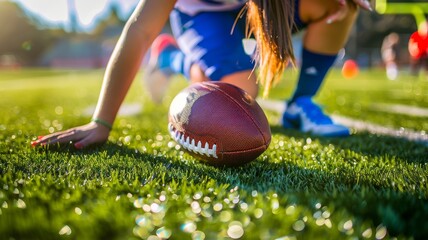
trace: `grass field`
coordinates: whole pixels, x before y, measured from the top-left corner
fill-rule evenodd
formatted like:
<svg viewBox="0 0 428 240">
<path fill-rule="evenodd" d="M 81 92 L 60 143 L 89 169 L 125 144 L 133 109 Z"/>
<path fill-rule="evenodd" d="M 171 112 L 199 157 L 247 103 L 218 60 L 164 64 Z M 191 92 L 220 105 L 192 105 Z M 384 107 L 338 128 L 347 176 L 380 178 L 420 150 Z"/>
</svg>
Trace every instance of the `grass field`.
<svg viewBox="0 0 428 240">
<path fill-rule="evenodd" d="M 277 123 L 280 115 L 273 111 L 266 111 L 273 134 L 270 148 L 260 157 L 248 165 L 238 168 L 218 168 L 207 165 L 185 153 L 172 140 L 167 131 L 167 110 L 172 97 L 186 84 L 183 79 L 175 78 L 163 104 L 159 106 L 151 103 L 142 89 L 140 81 L 135 81 L 125 103 L 140 103 L 143 111 L 134 115 L 120 115 L 116 121 L 108 143 L 78 151 L 69 146 L 31 148 L 29 142 L 41 135 L 75 126 L 90 121 L 86 109 L 96 103 L 103 71 L 53 71 L 52 70 L 0 71 L 0 239 L 282 239 L 428 239 L 428 143 L 414 142 L 401 138 L 356 131 L 348 138 L 320 138 L 281 128 Z M 342 78 L 338 70 L 334 70 L 317 99 L 328 112 L 396 129 L 403 128 L 413 130 L 423 135 L 428 131 L 428 116 L 410 116 L 404 112 L 380 111 L 374 104 L 402 105 L 428 109 L 428 81 L 401 75 L 398 81 L 387 81 L 382 71 L 362 71 L 356 79 L 347 80 Z M 288 73 L 286 78 L 270 95 L 272 99 L 284 99 L 293 90 L 296 73 Z"/>
</svg>

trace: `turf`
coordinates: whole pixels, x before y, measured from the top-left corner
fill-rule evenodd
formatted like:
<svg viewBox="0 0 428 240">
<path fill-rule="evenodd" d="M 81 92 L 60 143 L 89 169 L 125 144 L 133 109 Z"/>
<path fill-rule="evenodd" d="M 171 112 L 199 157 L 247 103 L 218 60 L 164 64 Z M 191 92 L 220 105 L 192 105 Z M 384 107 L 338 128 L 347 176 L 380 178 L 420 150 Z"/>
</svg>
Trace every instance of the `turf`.
<svg viewBox="0 0 428 240">
<path fill-rule="evenodd" d="M 184 152 L 168 135 L 166 117 L 171 99 L 186 83 L 182 78 L 175 78 L 164 102 L 160 105 L 151 104 L 139 81 L 135 81 L 127 98 L 126 103 L 141 103 L 144 109 L 138 115 L 118 117 L 109 140 L 106 144 L 78 151 L 69 145 L 43 148 L 32 148 L 29 143 L 40 135 L 86 123 L 91 117 L 84 114 L 87 107 L 96 103 L 102 78 L 103 71 L 72 71 L 29 69 L 20 71 L 0 71 L 0 239 L 277 239 L 424 239 L 428 234 L 428 148 L 426 144 L 413 142 L 400 138 L 356 132 L 350 138 L 320 138 L 290 130 L 285 130 L 278 126 L 279 113 L 265 111 L 271 123 L 273 138 L 269 149 L 259 158 L 247 165 L 237 168 L 218 168 L 207 165 Z M 411 129 L 424 134 L 428 129 L 427 117 L 411 117 L 403 113 L 386 113 L 373 110 L 372 103 L 401 104 L 428 108 L 428 81 L 402 74 L 398 81 L 388 81 L 381 70 L 362 71 L 357 78 L 349 80 L 342 78 L 338 70 L 333 70 L 317 101 L 329 112 L 390 127 Z M 296 73 L 288 72 L 284 80 L 270 95 L 272 99 L 282 99 L 290 95 Z"/>
</svg>

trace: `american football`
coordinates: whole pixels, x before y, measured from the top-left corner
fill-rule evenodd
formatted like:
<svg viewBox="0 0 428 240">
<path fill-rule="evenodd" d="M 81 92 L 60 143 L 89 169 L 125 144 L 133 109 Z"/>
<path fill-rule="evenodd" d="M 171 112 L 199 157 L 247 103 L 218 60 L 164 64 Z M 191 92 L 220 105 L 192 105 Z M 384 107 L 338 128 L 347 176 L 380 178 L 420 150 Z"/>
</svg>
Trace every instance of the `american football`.
<svg viewBox="0 0 428 240">
<path fill-rule="evenodd" d="M 193 155 L 209 164 L 219 166 L 238 166 L 249 162 L 255 159 L 263 153 L 269 146 L 271 139 L 271 133 L 268 121 L 263 111 L 256 101 L 251 96 L 241 89 L 231 84 L 219 82 L 206 82 L 192 84 L 177 94 L 171 103 L 169 111 L 169 131 L 173 139 L 184 149 Z"/>
</svg>

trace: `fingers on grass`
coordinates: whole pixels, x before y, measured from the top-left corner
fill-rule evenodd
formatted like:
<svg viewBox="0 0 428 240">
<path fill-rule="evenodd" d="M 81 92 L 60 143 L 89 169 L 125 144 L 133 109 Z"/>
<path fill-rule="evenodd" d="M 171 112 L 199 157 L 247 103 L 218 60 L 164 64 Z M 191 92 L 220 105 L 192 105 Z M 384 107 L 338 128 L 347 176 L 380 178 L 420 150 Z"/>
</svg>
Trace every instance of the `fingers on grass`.
<svg viewBox="0 0 428 240">
<path fill-rule="evenodd" d="M 93 138 L 91 136 L 87 136 L 89 137 L 86 137 L 79 141 L 74 144 L 74 147 L 77 149 L 82 149 L 88 146 L 89 145 L 93 144 L 94 142 Z"/>
<path fill-rule="evenodd" d="M 43 137 L 39 137 L 36 141 L 31 142 L 31 145 L 35 147 L 35 146 L 39 146 L 50 145 L 60 143 L 60 144 L 65 143 L 69 143 L 70 141 L 79 140 L 79 131 L 71 130 L 67 130 L 69 131 L 60 132 L 51 134 Z"/>
</svg>

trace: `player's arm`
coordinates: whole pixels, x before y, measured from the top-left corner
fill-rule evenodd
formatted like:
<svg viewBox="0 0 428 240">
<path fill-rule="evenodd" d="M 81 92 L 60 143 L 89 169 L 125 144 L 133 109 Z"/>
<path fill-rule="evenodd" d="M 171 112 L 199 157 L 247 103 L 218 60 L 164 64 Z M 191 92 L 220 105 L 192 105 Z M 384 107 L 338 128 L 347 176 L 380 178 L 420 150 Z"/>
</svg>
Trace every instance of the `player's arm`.
<svg viewBox="0 0 428 240">
<path fill-rule="evenodd" d="M 31 143 L 33 146 L 58 143 L 66 143 L 73 141 L 76 148 L 82 148 L 91 144 L 105 142 L 107 139 L 110 131 L 110 127 L 113 123 L 118 111 L 141 64 L 142 59 L 153 41 L 163 28 L 176 1 L 177 0 L 141 0 L 127 22 L 115 48 L 107 66 L 96 109 L 93 116 L 96 120 L 85 125 L 41 137 L 36 141 Z"/>
<path fill-rule="evenodd" d="M 107 67 L 101 92 L 96 110 L 94 114 L 94 118 L 99 118 L 112 124 L 119 108 L 139 68 L 145 53 L 162 29 L 168 18 L 169 14 L 176 2 L 172 0 L 149 0 L 140 2 L 136 10 L 128 21 L 110 60 Z"/>
</svg>

